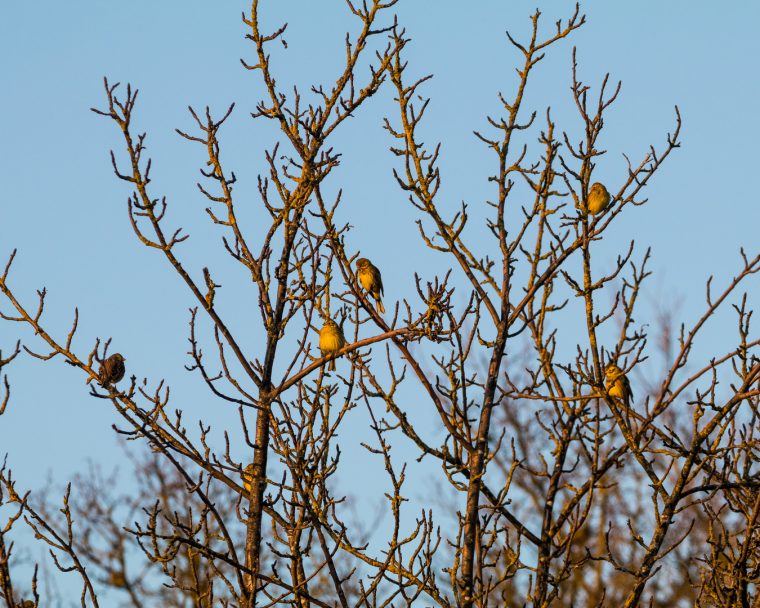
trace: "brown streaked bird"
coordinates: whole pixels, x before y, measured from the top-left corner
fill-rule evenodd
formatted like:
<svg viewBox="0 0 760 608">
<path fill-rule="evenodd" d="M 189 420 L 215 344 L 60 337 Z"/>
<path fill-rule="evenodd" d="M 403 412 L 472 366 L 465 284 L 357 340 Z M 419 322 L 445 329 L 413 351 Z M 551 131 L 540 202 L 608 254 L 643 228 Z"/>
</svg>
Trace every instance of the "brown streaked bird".
<svg viewBox="0 0 760 608">
<path fill-rule="evenodd" d="M 596 215 L 602 212 L 606 208 L 609 203 L 611 198 L 609 193 L 604 185 L 598 182 L 594 182 L 590 187 L 588 195 L 587 206 L 589 213 Z"/>
<path fill-rule="evenodd" d="M 615 363 L 609 363 L 605 369 L 605 387 L 610 397 L 621 400 L 627 410 L 633 398 L 633 394 L 630 385 L 629 381 L 621 369 Z"/>
<path fill-rule="evenodd" d="M 384 289 L 380 272 L 367 258 L 359 258 L 356 263 L 358 271 L 357 276 L 362 287 L 376 300 L 377 310 L 381 313 L 386 313 L 381 299 Z"/>
<path fill-rule="evenodd" d="M 325 320 L 324 325 L 319 334 L 319 347 L 323 356 L 328 355 L 337 351 L 344 347 L 346 343 L 343 333 L 341 329 L 336 322 L 329 318 Z M 335 358 L 329 362 L 328 371 L 334 371 L 336 368 Z"/>
<path fill-rule="evenodd" d="M 116 384 L 125 376 L 125 358 L 119 353 L 115 353 L 102 362 L 98 375 L 98 381 L 101 386 L 105 387 L 110 384 Z M 93 378 L 89 378 L 87 383 L 91 382 Z"/>
</svg>

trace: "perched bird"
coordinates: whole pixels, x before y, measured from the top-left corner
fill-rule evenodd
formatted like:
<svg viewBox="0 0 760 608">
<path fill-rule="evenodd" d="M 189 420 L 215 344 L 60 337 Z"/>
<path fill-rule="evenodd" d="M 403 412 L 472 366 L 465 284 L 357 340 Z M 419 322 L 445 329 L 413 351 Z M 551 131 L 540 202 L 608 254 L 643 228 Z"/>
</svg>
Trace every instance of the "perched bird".
<svg viewBox="0 0 760 608">
<path fill-rule="evenodd" d="M 127 587 L 127 581 L 124 572 L 120 570 L 112 570 L 109 577 L 109 582 L 112 586 L 116 587 L 121 588 Z"/>
<path fill-rule="evenodd" d="M 609 363 L 605 369 L 605 387 L 610 397 L 622 400 L 626 409 L 630 408 L 630 403 L 633 398 L 633 394 L 630 386 L 630 382 L 619 367 L 613 363 Z"/>
<path fill-rule="evenodd" d="M 610 202 L 610 195 L 605 186 L 598 182 L 591 185 L 588 195 L 587 206 L 589 213 L 596 215 L 602 212 Z"/>
<path fill-rule="evenodd" d="M 115 353 L 102 362 L 98 375 L 98 381 L 101 386 L 105 387 L 110 384 L 116 384 L 125 376 L 125 358 L 119 353 Z M 91 382 L 92 378 L 89 378 L 87 383 Z"/>
<path fill-rule="evenodd" d="M 356 263 L 358 271 L 357 276 L 361 285 L 369 294 L 373 296 L 377 304 L 377 310 L 381 313 L 386 313 L 381 298 L 384 290 L 380 271 L 366 258 L 359 258 Z"/>
<path fill-rule="evenodd" d="M 320 350 L 323 356 L 336 352 L 345 346 L 346 342 L 342 330 L 334 320 L 327 318 L 320 332 L 319 345 Z M 335 360 L 333 358 L 328 365 L 328 371 L 334 371 L 336 368 Z"/>
</svg>

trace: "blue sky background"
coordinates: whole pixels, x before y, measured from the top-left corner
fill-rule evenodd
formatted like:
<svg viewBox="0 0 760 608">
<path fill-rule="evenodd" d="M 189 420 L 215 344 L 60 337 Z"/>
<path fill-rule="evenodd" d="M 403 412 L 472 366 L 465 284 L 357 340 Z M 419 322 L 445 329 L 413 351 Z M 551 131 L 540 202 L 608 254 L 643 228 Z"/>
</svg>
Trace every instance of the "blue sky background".
<svg viewBox="0 0 760 608">
<path fill-rule="evenodd" d="M 19 248 L 9 283 L 31 309 L 39 287 L 49 290 L 44 324 L 60 339 L 66 335 L 76 304 L 80 313 L 78 351 L 85 357 L 97 336 L 111 337 L 128 359 L 129 372 L 155 380 L 165 377 L 173 388 L 174 404 L 222 429 L 236 424 L 236 412 L 208 398 L 197 378 L 183 370 L 190 295 L 162 257 L 138 243 L 126 218 L 127 185 L 113 177 L 107 152 L 113 148 L 123 160 L 123 145 L 115 125 L 88 110 L 104 104 L 102 77 L 140 87 L 135 128 L 148 131 L 148 151 L 153 158 L 153 195 L 166 195 L 171 206 L 168 220 L 193 234 L 178 253 L 199 278 L 202 265 L 218 263 L 219 297 L 232 326 L 256 354 L 259 316 L 240 271 L 225 260 L 218 231 L 206 221 L 206 202 L 194 187 L 205 150 L 182 139 L 173 130 L 193 128 L 185 107 L 209 105 L 218 113 L 234 100 L 237 109 L 221 136 L 223 161 L 238 174 L 237 199 L 249 231 L 256 233 L 256 174 L 265 170 L 263 154 L 278 138 L 271 126 L 248 115 L 264 91 L 257 75 L 244 71 L 238 58 L 253 58 L 240 18 L 246 2 L 43 2 L 3 3 L 0 23 L 0 261 Z M 755 28 L 760 9 L 756 3 L 608 2 L 597 0 L 581 4 L 589 23 L 554 49 L 536 69 L 525 107 L 543 112 L 549 105 L 558 128 L 578 132 L 570 90 L 571 49 L 577 45 L 581 79 L 596 88 L 606 72 L 623 81 L 621 96 L 608 114 L 602 143 L 608 150 L 594 174 L 614 190 L 625 174 L 623 152 L 640 159 L 651 143 L 661 147 L 674 122 L 675 103 L 683 116 L 682 143 L 646 190 L 651 203 L 622 216 L 601 251 L 613 257 L 635 237 L 639 253 L 652 246 L 654 275 L 645 300 L 652 308 L 678 302 L 683 321 L 691 322 L 702 308 L 705 279 L 712 274 L 727 277 L 738 269 L 738 247 L 757 252 L 760 213 L 752 185 L 760 124 L 755 113 L 760 85 L 756 63 L 760 48 Z M 423 92 L 433 98 L 425 123 L 426 142 L 442 140 L 443 204 L 454 210 L 463 199 L 476 208 L 494 193 L 485 178 L 494 170 L 493 159 L 471 132 L 486 129 L 485 114 L 498 112 L 497 91 L 513 92 L 517 55 L 504 36 L 505 29 L 524 39 L 535 2 L 407 0 L 399 3 L 397 13 L 412 40 L 407 52 L 411 73 L 436 75 Z M 23 355 L 8 369 L 14 396 L 0 423 L 0 454 L 7 452 L 17 477 L 30 488 L 42 486 L 48 474 L 63 482 L 91 458 L 111 467 L 124 459 L 109 425 L 118 421 L 105 402 L 88 398 L 83 375 L 58 360 L 48 366 Z M 351 245 L 382 265 L 388 303 L 413 294 L 413 271 L 429 276 L 444 271 L 449 262 L 422 249 L 408 204 L 392 178 L 391 140 L 381 126 L 384 115 L 395 119 L 391 89 L 386 87 L 338 132 L 333 145 L 345 155 L 329 186 L 344 189 L 344 218 L 353 223 Z M 278 82 L 298 84 L 304 92 L 314 82 L 328 83 L 343 62 L 343 33 L 357 29 L 341 1 L 263 1 L 263 22 L 269 31 L 288 21 L 287 48 L 272 49 Z M 27 329 L 0 322 L 0 348 L 8 350 L 18 337 L 37 346 Z M 570 3 L 544 3 L 543 31 L 571 13 Z M 729 315 L 709 328 L 707 347 L 735 330 Z M 756 277 L 748 286 L 757 293 Z"/>
</svg>

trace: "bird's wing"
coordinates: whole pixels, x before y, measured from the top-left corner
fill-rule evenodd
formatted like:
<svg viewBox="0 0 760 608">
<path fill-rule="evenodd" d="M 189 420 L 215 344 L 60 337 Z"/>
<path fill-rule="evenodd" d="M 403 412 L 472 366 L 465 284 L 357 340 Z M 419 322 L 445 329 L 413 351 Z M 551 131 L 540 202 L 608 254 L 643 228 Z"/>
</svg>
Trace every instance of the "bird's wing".
<svg viewBox="0 0 760 608">
<path fill-rule="evenodd" d="M 380 271 L 375 267 L 374 269 L 378 286 L 380 295 L 384 295 L 384 288 Z"/>
</svg>

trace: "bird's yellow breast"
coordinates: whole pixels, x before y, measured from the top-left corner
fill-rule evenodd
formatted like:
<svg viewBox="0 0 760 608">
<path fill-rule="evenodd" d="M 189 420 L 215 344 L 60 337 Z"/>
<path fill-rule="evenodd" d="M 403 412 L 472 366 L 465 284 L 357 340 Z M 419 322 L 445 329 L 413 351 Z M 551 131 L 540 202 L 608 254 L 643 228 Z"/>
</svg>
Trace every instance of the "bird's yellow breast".
<svg viewBox="0 0 760 608">
<path fill-rule="evenodd" d="M 373 273 L 368 269 L 363 269 L 358 272 L 358 277 L 361 284 L 364 289 L 369 290 L 372 288 L 374 281 Z"/>
<path fill-rule="evenodd" d="M 625 399 L 627 396 L 624 382 L 620 377 L 611 383 L 608 383 L 607 388 L 607 392 L 611 397 L 616 398 Z"/>
<path fill-rule="evenodd" d="M 344 340 L 339 331 L 333 328 L 323 328 L 320 332 L 320 339 L 319 344 L 321 351 L 330 352 L 338 350 L 343 347 Z"/>
<path fill-rule="evenodd" d="M 591 214 L 598 214 L 605 208 L 610 201 L 610 194 L 605 190 L 596 191 L 596 190 L 589 194 L 588 201 L 588 209 Z"/>
</svg>

